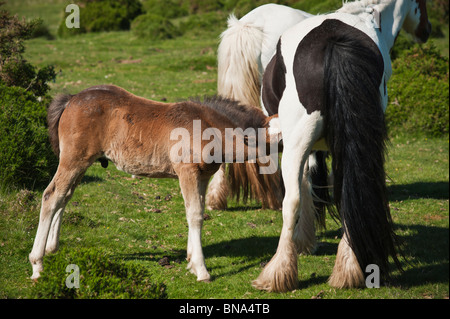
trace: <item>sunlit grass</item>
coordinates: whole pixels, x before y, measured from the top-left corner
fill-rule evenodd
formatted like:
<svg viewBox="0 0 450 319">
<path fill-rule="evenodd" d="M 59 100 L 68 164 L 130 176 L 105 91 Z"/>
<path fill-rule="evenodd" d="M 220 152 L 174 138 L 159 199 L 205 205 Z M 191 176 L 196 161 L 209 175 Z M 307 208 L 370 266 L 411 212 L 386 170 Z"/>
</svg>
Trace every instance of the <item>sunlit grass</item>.
<svg viewBox="0 0 450 319">
<path fill-rule="evenodd" d="M 186 270 L 187 225 L 182 198 L 177 180 L 161 179 L 134 179 L 110 166 L 105 170 L 97 163 L 91 167 L 66 208 L 62 225 L 61 246 L 72 248 L 81 247 L 98 247 L 125 261 L 142 264 L 150 269 L 155 280 L 166 283 L 168 298 L 443 298 L 448 297 L 449 205 L 448 197 L 449 137 L 432 139 L 404 136 L 392 136 L 388 150 L 387 169 L 391 210 L 398 234 L 405 242 L 405 255 L 410 263 L 404 262 L 405 273 L 394 271 L 392 283 L 379 289 L 361 289 L 337 290 L 326 284 L 332 270 L 340 237 L 340 227 L 331 218 L 327 218 L 327 230 L 318 233 L 318 250 L 312 256 L 299 256 L 299 290 L 283 294 L 265 293 L 252 288 L 251 283 L 276 250 L 282 223 L 281 212 L 261 209 L 257 203 L 251 202 L 246 206 L 232 201 L 229 210 L 207 212 L 203 230 L 203 244 L 206 264 L 212 276 L 212 283 L 197 283 L 194 276 Z M 220 30 L 226 26 L 218 26 L 217 30 L 206 31 L 202 35 L 188 33 L 178 39 L 156 42 L 138 40 L 129 32 L 116 32 L 84 35 L 67 39 L 35 39 L 27 42 L 26 57 L 35 65 L 53 64 L 59 73 L 55 83 L 51 83 L 51 94 L 62 92 L 76 93 L 89 86 L 101 84 L 115 84 L 144 97 L 157 100 L 175 101 L 193 96 L 215 94 L 217 82 L 216 52 Z M 35 190 L 28 201 L 23 193 L 0 194 L 0 298 L 20 298 L 25 297 L 30 286 L 31 267 L 28 260 L 37 227 L 42 190 Z M 166 255 L 171 265 L 165 268 L 157 263 Z M 51 18 L 48 23 L 51 27 L 59 23 L 59 19 Z M 43 10 L 47 14 L 59 14 L 59 9 Z M 56 0 L 50 4 L 58 6 L 63 2 Z M 36 4 L 30 0 L 30 9 Z"/>
</svg>

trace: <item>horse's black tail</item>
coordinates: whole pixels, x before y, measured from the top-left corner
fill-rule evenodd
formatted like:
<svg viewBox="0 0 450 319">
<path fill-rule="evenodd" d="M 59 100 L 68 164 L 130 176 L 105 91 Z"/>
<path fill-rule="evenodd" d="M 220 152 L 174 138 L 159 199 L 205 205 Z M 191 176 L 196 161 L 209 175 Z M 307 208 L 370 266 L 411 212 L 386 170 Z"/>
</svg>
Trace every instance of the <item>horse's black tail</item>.
<svg viewBox="0 0 450 319">
<path fill-rule="evenodd" d="M 315 161 L 312 166 L 310 162 L 310 173 L 312 185 L 314 204 L 316 212 L 316 220 L 318 227 L 324 230 L 326 229 L 326 215 L 327 211 L 332 218 L 336 221 L 340 220 L 338 214 L 334 208 L 331 193 L 332 189 L 329 185 L 328 176 L 328 169 L 326 161 L 327 157 L 327 152 L 323 151 L 317 151 L 314 153 Z"/>
<path fill-rule="evenodd" d="M 384 69 L 383 59 L 375 43 L 364 34 L 357 37 L 353 34 L 341 33 L 327 42 L 324 60 L 325 119 L 326 139 L 333 158 L 332 167 L 334 178 L 334 198 L 342 223 L 343 230 L 363 272 L 368 264 L 377 264 L 383 280 L 389 278 L 389 255 L 400 268 L 397 256 L 397 240 L 394 233 L 387 195 L 384 166 L 387 132 L 379 88 L 382 80 Z"/>
</svg>

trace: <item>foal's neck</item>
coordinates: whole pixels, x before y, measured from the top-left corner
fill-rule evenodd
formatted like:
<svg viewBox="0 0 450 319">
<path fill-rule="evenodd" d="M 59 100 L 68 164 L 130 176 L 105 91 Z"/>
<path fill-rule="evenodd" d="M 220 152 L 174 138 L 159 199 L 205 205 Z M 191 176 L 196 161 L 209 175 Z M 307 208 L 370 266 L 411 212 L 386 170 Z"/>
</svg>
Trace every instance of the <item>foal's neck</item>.
<svg viewBox="0 0 450 319">
<path fill-rule="evenodd" d="M 391 50 L 394 45 L 396 39 L 403 26 L 406 17 L 410 9 L 411 1 L 407 0 L 392 0 L 388 1 L 382 1 L 378 4 L 373 6 L 374 10 L 378 11 L 379 17 L 379 22 L 381 29 L 381 36 L 384 40 L 389 50 Z"/>
</svg>

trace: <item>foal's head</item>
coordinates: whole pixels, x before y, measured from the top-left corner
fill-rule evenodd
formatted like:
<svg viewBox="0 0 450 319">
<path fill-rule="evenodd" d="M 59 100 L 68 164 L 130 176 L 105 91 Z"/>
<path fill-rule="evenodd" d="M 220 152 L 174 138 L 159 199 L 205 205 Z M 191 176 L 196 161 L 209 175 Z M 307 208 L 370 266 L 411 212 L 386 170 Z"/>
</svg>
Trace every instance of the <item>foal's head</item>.
<svg viewBox="0 0 450 319">
<path fill-rule="evenodd" d="M 407 1 L 411 1 L 411 5 L 404 22 L 403 27 L 405 31 L 414 36 L 415 40 L 420 43 L 423 43 L 427 41 L 431 33 L 431 24 L 428 19 L 427 9 L 426 4 L 426 0 L 404 0 Z"/>
</svg>

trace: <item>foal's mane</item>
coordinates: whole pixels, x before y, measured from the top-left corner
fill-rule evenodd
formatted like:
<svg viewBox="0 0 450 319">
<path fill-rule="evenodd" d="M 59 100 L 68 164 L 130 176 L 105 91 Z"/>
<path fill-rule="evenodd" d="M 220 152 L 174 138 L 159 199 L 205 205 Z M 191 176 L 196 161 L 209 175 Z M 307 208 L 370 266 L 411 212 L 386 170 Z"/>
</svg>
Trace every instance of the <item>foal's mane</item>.
<svg viewBox="0 0 450 319">
<path fill-rule="evenodd" d="M 235 127 L 239 127 L 245 129 L 250 127 L 255 128 L 263 128 L 266 124 L 266 117 L 260 109 L 254 106 L 244 105 L 237 101 L 220 96 L 216 95 L 212 96 L 206 96 L 201 99 L 197 97 L 189 99 L 192 102 L 210 108 L 224 116 L 232 122 Z"/>
</svg>

